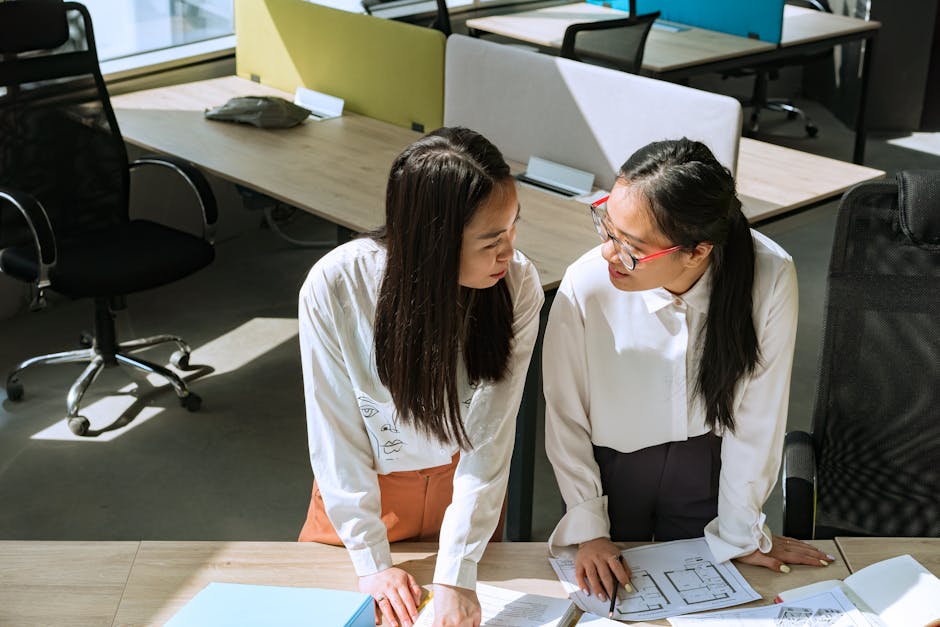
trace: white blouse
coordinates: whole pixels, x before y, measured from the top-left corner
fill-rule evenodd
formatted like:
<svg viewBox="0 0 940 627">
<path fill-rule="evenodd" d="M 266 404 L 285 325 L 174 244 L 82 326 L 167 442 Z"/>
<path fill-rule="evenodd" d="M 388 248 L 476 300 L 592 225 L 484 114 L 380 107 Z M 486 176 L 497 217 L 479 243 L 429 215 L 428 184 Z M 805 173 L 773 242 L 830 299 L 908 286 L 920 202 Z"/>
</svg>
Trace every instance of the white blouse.
<svg viewBox="0 0 940 627">
<path fill-rule="evenodd" d="M 385 268 L 385 247 L 370 239 L 356 239 L 331 251 L 314 265 L 301 289 L 299 300 L 299 330 L 311 464 L 329 517 L 361 577 L 393 566 L 386 529 L 382 521 L 377 474 L 424 469 L 450 463 L 458 447 L 430 439 L 400 420 L 387 388 L 380 382 L 375 363 L 373 328 L 377 296 Z M 505 494 L 515 433 L 515 421 L 537 332 L 544 295 L 534 265 L 517 250 L 505 277 L 514 307 L 514 338 L 506 378 L 498 383 L 484 383 L 472 389 L 462 366 L 457 377 L 464 424 L 473 449 L 461 452 L 454 478 L 453 499 L 443 518 L 434 582 L 469 588 L 475 587 L 477 564 L 497 524 Z"/>
<path fill-rule="evenodd" d="M 553 304 L 544 340 L 543 370 L 546 405 L 546 449 L 568 510 L 549 539 L 552 546 L 567 546 L 609 535 L 610 524 L 592 444 L 627 453 L 666 442 L 679 441 L 709 433 L 701 401 L 693 395 L 698 357 L 696 349 L 702 343 L 711 287 L 711 267 L 687 293 L 677 296 L 662 288 L 639 292 L 620 291 L 611 284 L 599 245 L 568 267 Z M 723 433 L 717 517 L 705 527 L 705 538 L 719 562 L 755 551 L 770 551 L 771 537 L 761 509 L 775 483 L 781 459 L 798 313 L 797 279 L 791 256 L 770 239 L 752 230 L 755 252 L 753 318 L 761 356 L 754 374 L 739 382 L 732 406 L 736 431 Z"/>
</svg>

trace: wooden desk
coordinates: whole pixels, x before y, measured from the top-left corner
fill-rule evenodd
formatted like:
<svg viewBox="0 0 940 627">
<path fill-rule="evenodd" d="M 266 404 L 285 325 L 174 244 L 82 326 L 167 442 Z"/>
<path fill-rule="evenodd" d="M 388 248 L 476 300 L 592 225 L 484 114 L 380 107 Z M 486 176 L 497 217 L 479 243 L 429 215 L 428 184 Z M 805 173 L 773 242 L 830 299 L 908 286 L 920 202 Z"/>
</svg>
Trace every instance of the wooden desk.
<svg viewBox="0 0 940 627">
<path fill-rule="evenodd" d="M 693 27 L 678 32 L 651 28 L 644 51 L 642 74 L 670 81 L 684 80 L 694 75 L 762 65 L 824 51 L 842 43 L 861 40 L 866 41 L 861 68 L 862 81 L 857 110 L 853 162 L 863 164 L 866 132 L 865 125 L 868 83 L 875 38 L 881 23 L 785 5 L 781 42 L 779 46 L 759 41 Z M 578 3 L 538 9 L 514 14 L 484 17 L 467 20 L 466 24 L 472 34 L 487 32 L 537 45 L 543 49 L 556 52 L 560 49 L 565 30 L 571 24 L 624 17 L 623 11 L 585 3 Z"/>
<path fill-rule="evenodd" d="M 161 625 L 210 582 L 226 582 L 356 590 L 357 580 L 345 549 L 310 543 L 227 542 L 142 542 L 0 542 L 0 624 L 85 625 Z M 481 582 L 531 593 L 560 597 L 566 596 L 548 561 L 546 543 L 492 543 L 488 547 L 477 572 Z M 739 570 L 763 598 L 748 605 L 768 604 L 780 590 L 832 578 L 843 578 L 849 573 L 841 561 L 826 568 L 794 567 L 791 573 L 784 576 L 762 568 L 740 565 Z M 436 557 L 436 544 L 392 544 L 393 559 L 414 574 L 420 585 L 430 584 Z M 831 540 L 813 543 L 822 550 L 835 554 L 835 545 Z M 665 620 L 634 625 L 666 625 Z"/>
<path fill-rule="evenodd" d="M 354 114 L 283 130 L 263 130 L 248 126 L 204 120 L 203 110 L 239 95 L 276 95 L 290 99 L 291 95 L 236 77 L 226 77 L 121 95 L 111 99 L 124 139 L 145 149 L 176 155 L 207 171 L 357 232 L 377 227 L 384 221 L 384 196 L 388 170 L 398 153 L 421 134 Z M 753 224 L 830 199 L 856 183 L 881 177 L 883 172 L 751 140 L 741 140 L 738 186 L 746 214 Z M 541 319 L 543 330 L 552 292 L 557 287 L 567 266 L 599 242 L 584 205 L 520 184 L 519 197 L 523 209 L 516 244 L 536 264 L 544 290 L 550 293 Z M 537 343 L 529 371 L 517 427 L 517 437 L 510 479 L 507 534 L 513 540 L 529 540 L 531 525 L 531 498 L 538 401 L 541 386 L 540 347 Z M 524 170 L 523 164 L 510 163 L 515 173 Z"/>
<path fill-rule="evenodd" d="M 853 573 L 869 565 L 898 555 L 909 554 L 931 572 L 940 578 L 940 538 L 879 538 L 837 537 L 835 541 L 849 569 Z"/>
<path fill-rule="evenodd" d="M 283 130 L 266 130 L 203 119 L 203 110 L 241 94 L 276 95 L 290 99 L 289 94 L 235 77 L 226 77 L 121 95 L 111 99 L 124 139 L 142 148 L 179 156 L 210 172 L 355 231 L 364 231 L 380 225 L 384 219 L 384 194 L 389 167 L 399 152 L 421 134 L 354 114 Z M 737 183 L 747 217 L 753 224 L 836 197 L 854 184 L 884 176 L 884 172 L 748 139 L 741 139 Z M 545 290 L 557 288 L 566 266 L 598 242 L 583 205 L 520 184 L 519 189 L 523 209 L 517 244 L 536 264 Z M 524 170 L 523 164 L 511 163 L 515 173 Z"/>
</svg>

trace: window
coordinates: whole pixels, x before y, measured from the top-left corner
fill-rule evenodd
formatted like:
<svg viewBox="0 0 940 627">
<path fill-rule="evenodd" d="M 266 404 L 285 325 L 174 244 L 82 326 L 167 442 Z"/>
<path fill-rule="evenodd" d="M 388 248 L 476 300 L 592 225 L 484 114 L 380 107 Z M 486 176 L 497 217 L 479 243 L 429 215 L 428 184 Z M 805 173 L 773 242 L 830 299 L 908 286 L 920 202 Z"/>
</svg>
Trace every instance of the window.
<svg viewBox="0 0 940 627">
<path fill-rule="evenodd" d="M 170 49 L 233 35 L 234 31 L 232 0 L 83 0 L 92 17 L 100 61 L 105 62 L 150 52 Z"/>
</svg>

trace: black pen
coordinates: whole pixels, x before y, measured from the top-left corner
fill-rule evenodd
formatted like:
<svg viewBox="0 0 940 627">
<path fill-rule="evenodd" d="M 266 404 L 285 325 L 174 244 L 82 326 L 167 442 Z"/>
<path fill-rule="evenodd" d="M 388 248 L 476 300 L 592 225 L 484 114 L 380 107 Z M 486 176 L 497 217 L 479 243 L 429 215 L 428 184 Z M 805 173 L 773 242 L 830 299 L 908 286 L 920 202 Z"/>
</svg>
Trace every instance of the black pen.
<svg viewBox="0 0 940 627">
<path fill-rule="evenodd" d="M 608 618 L 611 619 L 613 618 L 617 600 L 616 591 L 617 593 L 617 581 L 615 578 L 614 581 L 613 592 L 610 596 L 610 605 L 608 614 Z"/>
</svg>

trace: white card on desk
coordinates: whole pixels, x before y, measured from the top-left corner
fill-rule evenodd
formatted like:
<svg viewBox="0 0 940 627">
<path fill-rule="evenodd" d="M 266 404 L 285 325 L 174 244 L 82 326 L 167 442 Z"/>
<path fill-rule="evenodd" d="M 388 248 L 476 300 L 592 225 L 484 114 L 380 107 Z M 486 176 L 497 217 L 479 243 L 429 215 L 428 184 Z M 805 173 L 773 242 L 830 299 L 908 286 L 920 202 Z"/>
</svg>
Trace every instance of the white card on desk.
<svg viewBox="0 0 940 627">
<path fill-rule="evenodd" d="M 333 96 L 302 87 L 298 87 L 295 93 L 294 103 L 311 111 L 311 116 L 320 119 L 328 119 L 341 116 L 344 106 L 344 99 Z"/>
</svg>

